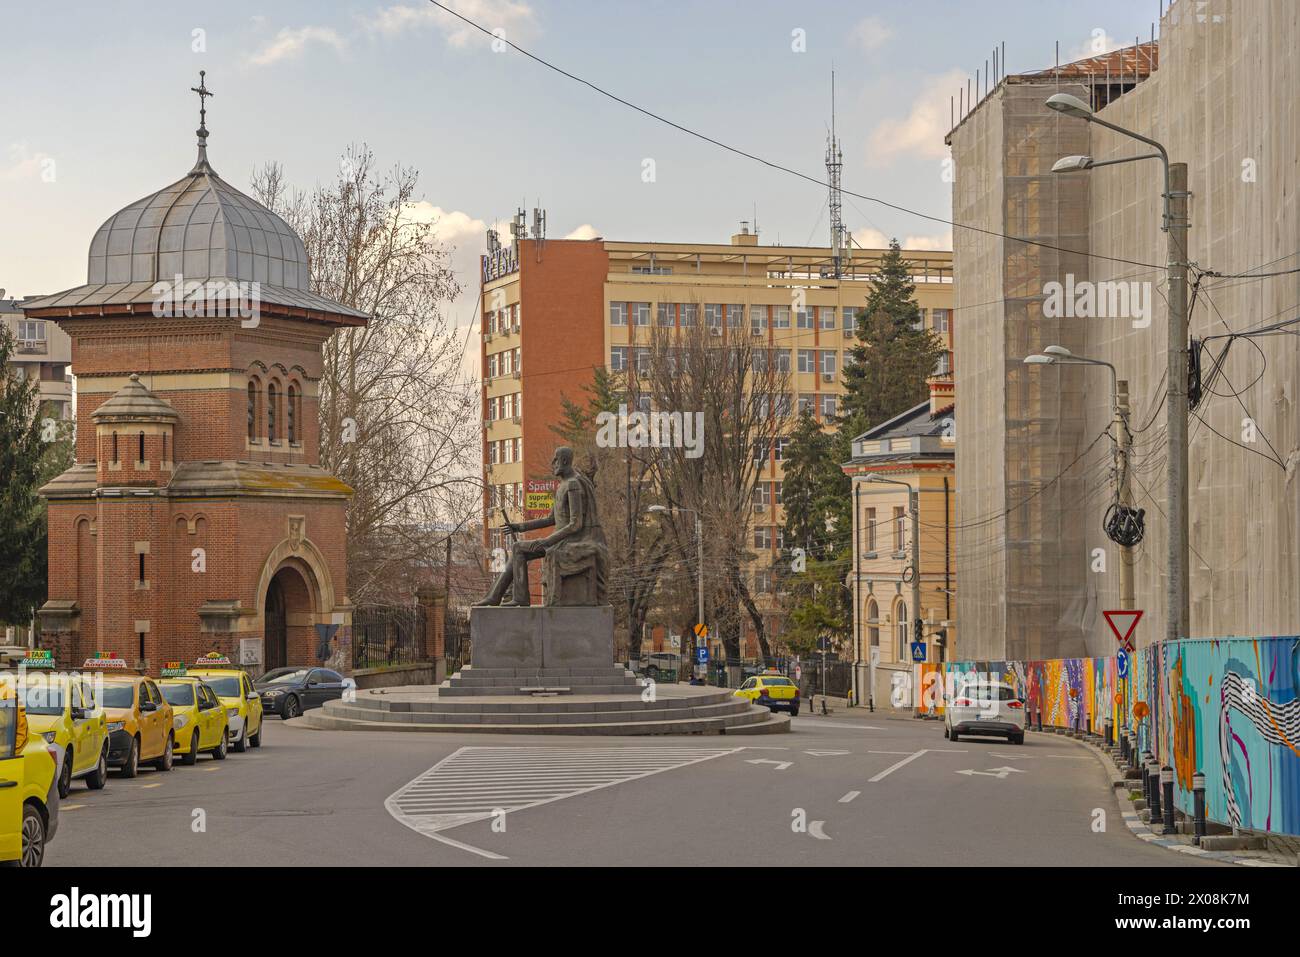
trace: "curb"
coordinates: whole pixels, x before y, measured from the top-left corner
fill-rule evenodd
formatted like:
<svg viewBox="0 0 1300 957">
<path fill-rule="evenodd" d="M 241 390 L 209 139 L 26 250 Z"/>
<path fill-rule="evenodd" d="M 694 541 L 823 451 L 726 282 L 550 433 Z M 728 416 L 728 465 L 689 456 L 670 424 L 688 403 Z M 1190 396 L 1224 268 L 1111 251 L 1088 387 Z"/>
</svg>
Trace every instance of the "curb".
<svg viewBox="0 0 1300 957">
<path fill-rule="evenodd" d="M 1121 816 L 1128 830 L 1139 840 L 1178 853 L 1194 857 L 1251 867 L 1290 867 L 1297 866 L 1279 860 L 1257 857 L 1245 858 L 1228 851 L 1212 851 L 1154 831 L 1141 817 L 1127 793 L 1129 783 L 1107 753 L 1086 739 L 1065 735 L 1060 735 L 1088 749 L 1097 759 L 1109 776 L 1111 789 L 1120 810 Z M 1055 734 L 1050 731 L 1039 732 L 1030 730 L 1030 734 Z"/>
</svg>

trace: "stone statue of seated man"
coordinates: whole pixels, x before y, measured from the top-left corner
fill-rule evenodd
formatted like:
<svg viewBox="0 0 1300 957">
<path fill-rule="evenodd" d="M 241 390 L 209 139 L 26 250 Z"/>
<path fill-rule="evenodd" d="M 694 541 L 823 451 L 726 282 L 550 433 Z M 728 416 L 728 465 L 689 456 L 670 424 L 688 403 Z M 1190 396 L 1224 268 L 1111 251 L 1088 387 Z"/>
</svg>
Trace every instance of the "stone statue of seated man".
<svg viewBox="0 0 1300 957">
<path fill-rule="evenodd" d="M 556 530 L 544 538 L 516 541 L 511 548 L 507 567 L 498 577 L 488 595 L 477 604 L 481 606 L 507 605 L 529 606 L 530 598 L 527 566 L 529 561 L 542 557 L 545 605 L 602 605 L 606 603 L 606 577 L 608 565 L 608 551 L 597 513 L 595 486 L 586 475 L 574 468 L 572 448 L 561 446 L 555 450 L 551 463 L 552 471 L 560 480 L 551 514 L 543 518 L 517 523 L 507 523 L 506 529 L 513 534 L 554 526 Z M 511 600 L 505 600 L 508 590 Z"/>
</svg>

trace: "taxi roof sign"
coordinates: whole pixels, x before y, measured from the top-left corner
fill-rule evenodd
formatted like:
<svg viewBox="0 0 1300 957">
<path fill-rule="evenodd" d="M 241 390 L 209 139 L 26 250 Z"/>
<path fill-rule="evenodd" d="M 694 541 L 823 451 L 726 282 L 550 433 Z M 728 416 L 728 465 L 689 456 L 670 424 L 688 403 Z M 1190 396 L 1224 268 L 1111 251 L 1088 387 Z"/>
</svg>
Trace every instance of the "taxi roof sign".
<svg viewBox="0 0 1300 957">
<path fill-rule="evenodd" d="M 34 649 L 29 651 L 23 659 L 21 663 L 23 667 L 28 669 L 37 668 L 47 668 L 51 669 L 55 668 L 56 664 L 52 651 L 44 649 Z"/>
<path fill-rule="evenodd" d="M 187 668 L 184 662 L 178 661 L 169 661 L 164 663 L 160 671 L 160 676 L 164 678 L 171 677 L 181 677 L 187 675 Z"/>
<path fill-rule="evenodd" d="M 228 656 L 218 652 L 214 651 L 199 658 L 196 662 L 196 666 L 209 667 L 229 666 L 232 664 Z"/>
<path fill-rule="evenodd" d="M 81 668 L 85 669 L 116 670 L 126 670 L 128 666 L 126 660 L 119 657 L 115 652 L 96 652 L 92 657 L 85 659 Z"/>
</svg>

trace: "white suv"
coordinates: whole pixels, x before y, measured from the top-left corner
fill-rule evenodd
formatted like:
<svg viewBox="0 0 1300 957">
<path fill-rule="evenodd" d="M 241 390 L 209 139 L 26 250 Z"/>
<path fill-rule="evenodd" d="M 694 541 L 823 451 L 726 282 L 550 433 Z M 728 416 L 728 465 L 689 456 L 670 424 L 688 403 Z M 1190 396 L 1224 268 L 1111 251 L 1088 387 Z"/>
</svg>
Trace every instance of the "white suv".
<svg viewBox="0 0 1300 957">
<path fill-rule="evenodd" d="M 945 695 L 945 738 L 955 742 L 961 734 L 1005 736 L 1009 743 L 1023 745 L 1026 726 L 1026 710 L 1023 701 L 1014 688 L 999 682 L 970 679 L 958 687 L 953 695 Z"/>
</svg>

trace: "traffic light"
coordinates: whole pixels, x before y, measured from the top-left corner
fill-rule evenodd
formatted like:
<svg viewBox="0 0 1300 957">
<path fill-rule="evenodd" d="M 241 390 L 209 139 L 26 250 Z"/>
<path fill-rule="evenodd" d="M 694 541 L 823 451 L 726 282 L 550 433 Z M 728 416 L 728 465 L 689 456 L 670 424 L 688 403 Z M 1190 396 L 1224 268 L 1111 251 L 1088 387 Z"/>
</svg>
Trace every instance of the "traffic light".
<svg viewBox="0 0 1300 957">
<path fill-rule="evenodd" d="M 914 619 L 913 627 L 914 641 L 921 642 L 924 640 L 923 627 L 924 623 L 922 619 L 918 617 Z"/>
</svg>

